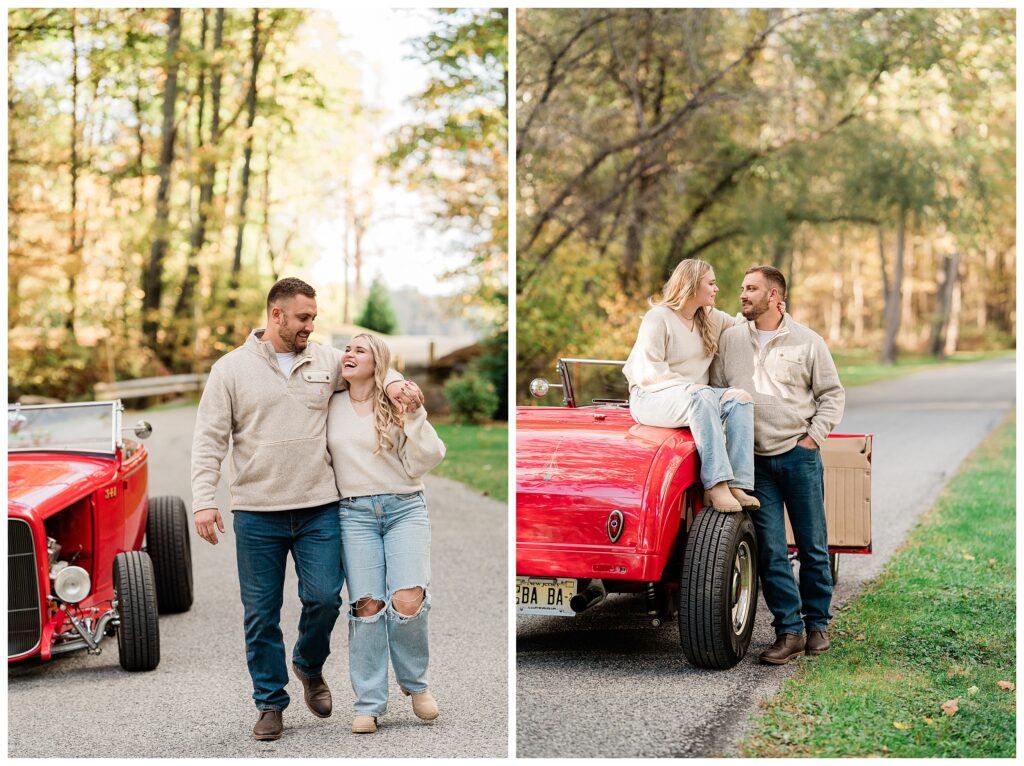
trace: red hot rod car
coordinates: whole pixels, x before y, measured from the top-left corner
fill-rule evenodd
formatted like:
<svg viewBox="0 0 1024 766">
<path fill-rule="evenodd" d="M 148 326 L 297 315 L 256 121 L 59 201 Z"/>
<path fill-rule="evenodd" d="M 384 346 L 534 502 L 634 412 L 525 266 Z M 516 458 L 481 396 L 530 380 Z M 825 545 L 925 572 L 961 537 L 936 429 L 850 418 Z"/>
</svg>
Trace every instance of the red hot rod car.
<svg viewBox="0 0 1024 766">
<path fill-rule="evenodd" d="M 697 450 L 689 430 L 639 426 L 630 415 L 621 361 L 564 359 L 558 362 L 559 385 L 536 379 L 530 384 L 533 396 L 544 397 L 552 387 L 561 389 L 564 407 L 519 406 L 516 418 L 516 547 L 517 611 L 524 615 L 575 615 L 601 602 L 610 591 L 642 594 L 647 615 L 655 626 L 677 618 L 683 652 L 690 664 L 712 668 L 732 667 L 745 655 L 751 639 L 758 596 L 757 544 L 753 525 L 747 513 L 703 512 Z M 838 552 L 870 553 L 870 436 L 833 436 L 822 449 L 825 472 L 827 527 L 835 572 Z"/>
<path fill-rule="evenodd" d="M 123 406 L 118 401 L 32 406 L 9 405 L 8 454 L 8 662 L 37 658 L 48 661 L 53 655 L 81 649 L 99 655 L 103 637 L 117 635 L 120 665 L 131 672 L 156 668 L 160 657 L 158 614 L 189 610 L 193 597 L 188 515 L 181 497 L 147 497 L 147 452 L 140 442 L 124 435 L 125 430 L 144 440 L 152 431 L 145 421 L 130 429 L 122 429 Z"/>
</svg>

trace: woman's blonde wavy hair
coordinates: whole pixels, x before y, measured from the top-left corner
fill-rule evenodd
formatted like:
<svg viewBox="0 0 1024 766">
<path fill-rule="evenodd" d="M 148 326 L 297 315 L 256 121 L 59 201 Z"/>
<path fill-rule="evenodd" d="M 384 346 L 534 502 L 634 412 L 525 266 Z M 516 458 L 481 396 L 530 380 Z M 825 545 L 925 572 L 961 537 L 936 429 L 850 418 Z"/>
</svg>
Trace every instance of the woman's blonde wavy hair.
<svg viewBox="0 0 1024 766">
<path fill-rule="evenodd" d="M 701 281 L 708 273 L 714 271 L 708 262 L 698 259 L 684 259 L 676 267 L 664 285 L 659 300 L 650 299 L 651 306 L 664 306 L 674 310 L 680 309 L 687 298 L 694 295 Z M 700 335 L 705 355 L 710 358 L 714 356 L 717 350 L 718 342 L 710 319 L 712 307 L 698 307 L 693 319 Z"/>
<path fill-rule="evenodd" d="M 403 428 L 403 415 L 396 404 L 388 397 L 385 387 L 385 380 L 391 365 L 391 353 L 389 348 L 379 337 L 363 333 L 352 337 L 352 342 L 359 338 L 365 338 L 374 357 L 374 393 L 373 397 L 375 425 L 377 436 L 377 446 L 373 454 L 380 454 L 382 450 L 392 451 L 395 445 L 390 433 L 392 427 Z"/>
</svg>

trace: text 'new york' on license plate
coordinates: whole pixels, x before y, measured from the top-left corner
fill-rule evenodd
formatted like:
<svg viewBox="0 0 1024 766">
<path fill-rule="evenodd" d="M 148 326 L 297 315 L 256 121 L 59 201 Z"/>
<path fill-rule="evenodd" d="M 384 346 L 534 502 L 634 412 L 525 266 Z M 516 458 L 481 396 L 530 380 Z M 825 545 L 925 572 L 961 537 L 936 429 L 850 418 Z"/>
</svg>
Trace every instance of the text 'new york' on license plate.
<svg viewBox="0 0 1024 766">
<path fill-rule="evenodd" d="M 522 614 L 575 616 L 570 606 L 570 600 L 576 591 L 576 580 L 572 578 L 541 578 L 517 577 L 517 613 Z"/>
</svg>

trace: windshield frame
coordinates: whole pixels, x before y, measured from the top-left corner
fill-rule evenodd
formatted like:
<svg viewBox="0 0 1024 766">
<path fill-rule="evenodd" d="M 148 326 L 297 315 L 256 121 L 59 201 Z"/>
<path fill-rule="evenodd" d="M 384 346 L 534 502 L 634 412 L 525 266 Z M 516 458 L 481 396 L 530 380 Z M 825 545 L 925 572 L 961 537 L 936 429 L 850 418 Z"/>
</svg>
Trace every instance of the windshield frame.
<svg viewBox="0 0 1024 766">
<path fill-rule="evenodd" d="M 602 407 L 613 406 L 619 408 L 628 407 L 628 399 L 618 399 L 596 400 L 588 404 L 576 404 L 576 391 L 574 387 L 570 370 L 570 366 L 574 364 L 599 365 L 610 365 L 622 367 L 627 363 L 623 360 L 592 359 L 578 358 L 559 358 L 556 368 L 561 378 L 563 386 L 563 401 L 566 406 L 571 408 L 596 407 Z"/>
<path fill-rule="evenodd" d="M 121 425 L 124 406 L 120 400 L 72 403 L 29 405 L 14 403 L 8 404 L 8 437 L 7 450 L 9 454 L 44 453 L 94 454 L 113 457 L 124 446 L 121 438 Z M 10 435 L 11 422 L 21 413 L 51 410 L 63 410 L 80 409 L 87 407 L 97 408 L 102 412 L 104 408 L 112 410 L 108 447 L 99 449 L 93 444 L 84 445 L 80 448 L 65 444 L 53 445 L 12 446 Z"/>
</svg>

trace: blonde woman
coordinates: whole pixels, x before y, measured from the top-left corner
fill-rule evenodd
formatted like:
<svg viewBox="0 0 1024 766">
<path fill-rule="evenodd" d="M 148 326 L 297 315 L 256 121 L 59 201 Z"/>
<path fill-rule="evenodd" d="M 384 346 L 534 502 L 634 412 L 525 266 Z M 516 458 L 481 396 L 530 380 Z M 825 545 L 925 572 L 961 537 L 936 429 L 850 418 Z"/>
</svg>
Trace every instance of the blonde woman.
<svg viewBox="0 0 1024 766">
<path fill-rule="evenodd" d="M 724 513 L 756 509 L 760 503 L 748 493 L 754 489 L 753 398 L 743 390 L 708 387 L 709 368 L 717 350 L 719 337 L 723 330 L 741 321 L 743 316 L 733 317 L 713 307 L 718 290 L 713 268 L 703 260 L 687 259 L 679 263 L 663 287 L 660 300 L 651 300 L 652 307 L 643 318 L 639 332 L 623 371 L 630 385 L 630 409 L 635 421 L 645 425 L 668 427 L 690 427 L 701 460 L 701 479 L 705 492 L 704 504 Z"/>
<path fill-rule="evenodd" d="M 352 732 L 369 734 L 377 730 L 377 718 L 385 712 L 388 699 L 388 655 L 403 693 L 412 697 L 413 712 L 427 722 L 438 717 L 438 706 L 427 686 L 428 655 L 427 619 L 430 603 L 430 528 L 421 477 L 443 460 L 446 448 L 427 420 L 424 408 L 404 413 L 385 393 L 384 380 L 391 363 L 389 349 L 379 338 L 363 334 L 353 337 L 343 353 L 341 374 L 349 388 L 332 396 L 328 410 L 327 441 L 341 498 L 339 511 L 343 565 L 347 577 L 349 600 L 349 660 L 351 681 L 356 696 Z"/>
</svg>

